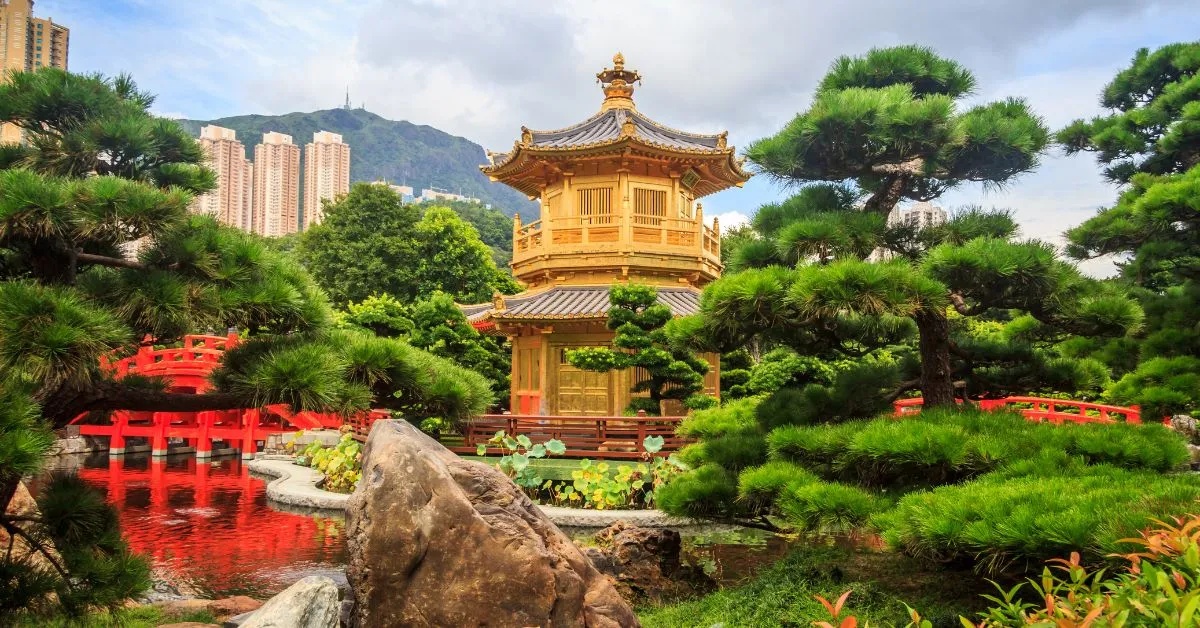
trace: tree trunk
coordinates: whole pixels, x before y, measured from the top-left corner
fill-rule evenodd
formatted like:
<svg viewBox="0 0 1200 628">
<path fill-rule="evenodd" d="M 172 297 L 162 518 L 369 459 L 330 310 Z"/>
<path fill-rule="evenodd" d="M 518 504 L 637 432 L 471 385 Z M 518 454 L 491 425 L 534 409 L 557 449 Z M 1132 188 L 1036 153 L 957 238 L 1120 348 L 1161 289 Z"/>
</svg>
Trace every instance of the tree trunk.
<svg viewBox="0 0 1200 628">
<path fill-rule="evenodd" d="M 902 198 L 902 194 L 909 181 L 908 175 L 896 173 L 886 176 L 878 190 L 868 198 L 864 205 L 863 211 L 869 213 L 876 213 L 886 216 L 893 210 Z"/>
<path fill-rule="evenodd" d="M 919 333 L 919 351 L 921 362 L 921 373 L 920 386 L 922 391 L 923 407 L 951 406 L 955 403 L 950 361 L 951 349 L 948 319 L 943 311 L 937 310 L 920 311 L 915 317 Z"/>
<path fill-rule="evenodd" d="M 254 407 L 243 395 L 228 393 L 208 393 L 202 394 L 168 393 L 124 386 L 113 382 L 102 382 L 82 390 L 63 387 L 46 396 L 43 405 L 43 415 L 56 429 L 64 427 L 81 414 L 88 412 L 121 410 L 134 411 L 194 412 L 212 410 L 227 410 Z"/>
</svg>

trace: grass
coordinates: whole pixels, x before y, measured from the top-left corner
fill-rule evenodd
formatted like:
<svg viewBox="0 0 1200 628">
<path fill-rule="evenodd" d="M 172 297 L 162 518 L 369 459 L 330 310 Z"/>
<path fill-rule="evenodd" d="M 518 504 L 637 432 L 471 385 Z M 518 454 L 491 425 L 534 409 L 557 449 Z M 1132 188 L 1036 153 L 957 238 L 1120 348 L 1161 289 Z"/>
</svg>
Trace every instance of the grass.
<svg viewBox="0 0 1200 628">
<path fill-rule="evenodd" d="M 206 610 L 180 615 L 167 615 L 160 607 L 148 605 L 133 607 L 121 608 L 112 613 L 104 612 L 94 612 L 79 618 L 69 618 L 61 616 L 18 616 L 12 625 L 17 628 L 153 628 L 163 624 L 188 622 L 207 623 L 218 623 L 216 617 Z"/>
<path fill-rule="evenodd" d="M 846 590 L 853 590 L 847 605 L 850 613 L 877 626 L 903 625 L 908 619 L 905 603 L 916 608 L 936 626 L 960 626 L 958 617 L 982 610 L 987 602 L 979 596 L 995 589 L 974 574 L 928 570 L 923 563 L 892 553 L 858 552 L 832 547 L 810 547 L 796 550 L 745 585 L 722 590 L 704 597 L 665 606 L 640 608 L 639 616 L 645 628 L 666 628 L 722 625 L 726 628 L 773 626 L 811 626 L 813 622 L 828 619 L 828 614 L 814 596 L 819 595 L 833 601 Z"/>
</svg>

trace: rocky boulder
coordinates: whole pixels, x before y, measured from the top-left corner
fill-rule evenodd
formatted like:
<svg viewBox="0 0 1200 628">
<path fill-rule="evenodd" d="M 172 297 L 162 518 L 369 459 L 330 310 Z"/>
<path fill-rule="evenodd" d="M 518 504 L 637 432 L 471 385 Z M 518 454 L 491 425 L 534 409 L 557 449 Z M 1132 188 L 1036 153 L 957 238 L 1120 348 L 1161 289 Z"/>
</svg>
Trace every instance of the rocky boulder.
<svg viewBox="0 0 1200 628">
<path fill-rule="evenodd" d="M 269 600 L 240 624 L 241 628 L 338 628 L 340 604 L 338 600 L 338 589 L 333 580 L 322 576 L 309 576 L 298 581 Z"/>
<path fill-rule="evenodd" d="M 588 548 L 587 555 L 596 567 L 611 578 L 621 594 L 628 600 L 646 599 L 656 601 L 668 601 L 709 592 L 716 588 L 716 583 L 700 569 L 683 564 L 680 557 L 681 537 L 675 530 L 660 528 L 641 528 L 619 521 L 596 534 L 597 547 Z"/>
<path fill-rule="evenodd" d="M 347 507 L 348 578 L 356 604 L 351 624 L 364 628 L 379 626 L 573 626 L 618 627 L 639 626 L 637 618 L 606 577 L 599 573 L 584 555 L 504 474 L 484 464 L 462 459 L 404 421 L 376 421 L 364 449 L 363 476 Z"/>
</svg>

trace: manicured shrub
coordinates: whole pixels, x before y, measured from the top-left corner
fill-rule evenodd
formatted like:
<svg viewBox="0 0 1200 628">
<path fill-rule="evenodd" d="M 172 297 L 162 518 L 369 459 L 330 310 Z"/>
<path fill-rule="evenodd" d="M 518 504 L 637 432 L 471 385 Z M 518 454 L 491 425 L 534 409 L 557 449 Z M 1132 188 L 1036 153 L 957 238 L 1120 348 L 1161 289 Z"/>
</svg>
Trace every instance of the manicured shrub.
<svg viewBox="0 0 1200 628">
<path fill-rule="evenodd" d="M 738 497 L 749 509 L 757 511 L 769 507 L 789 484 L 797 486 L 817 481 L 816 476 L 803 468 L 791 462 L 776 460 L 760 466 L 743 470 L 738 476 Z"/>
<path fill-rule="evenodd" d="M 857 430 L 861 429 L 862 423 L 855 422 L 836 425 L 824 425 L 808 427 L 791 426 L 778 428 L 769 433 L 767 437 L 768 448 L 772 458 L 792 461 L 814 470 L 829 466 L 832 462 L 845 448 L 850 439 Z"/>
<path fill-rule="evenodd" d="M 837 456 L 834 466 L 839 475 L 868 486 L 888 486 L 896 484 L 920 484 L 937 485 L 953 482 L 986 469 L 988 464 L 979 462 L 971 455 L 972 438 L 962 427 L 927 423 L 918 420 L 900 421 L 877 420 L 869 423 L 849 440 L 844 451 Z"/>
<path fill-rule="evenodd" d="M 1121 424 L 1087 424 L 1062 427 L 1073 436 L 1067 452 L 1080 455 L 1091 464 L 1108 464 L 1126 468 L 1165 471 L 1177 468 L 1189 460 L 1189 454 L 1185 442 L 1179 434 L 1161 425 L 1132 426 Z"/>
<path fill-rule="evenodd" d="M 781 388 L 758 406 L 756 415 L 760 424 L 767 429 L 788 425 L 808 425 L 825 422 L 835 422 L 871 416 L 885 409 L 888 404 L 883 394 L 893 387 L 898 379 L 898 368 L 892 363 L 865 363 L 851 366 L 837 372 L 831 385 L 811 383 L 801 388 Z"/>
<path fill-rule="evenodd" d="M 1008 478 L 986 477 L 957 486 L 948 486 L 904 496 L 894 510 L 874 519 L 891 545 L 910 554 L 940 561 L 977 561 L 988 571 L 1000 571 L 1011 566 L 1023 570 L 1049 558 L 1080 550 L 1089 560 L 1097 560 L 1113 552 L 1130 551 L 1120 540 L 1134 536 L 1155 519 L 1184 514 L 1195 508 L 1200 489 L 1200 478 L 1193 475 L 1164 475 L 1142 471 L 1132 471 L 1101 465 L 1070 475 L 1049 475 Z"/>
<path fill-rule="evenodd" d="M 1007 590 L 999 586 L 999 595 L 989 597 L 996 605 L 983 614 L 984 625 L 1093 625 L 1113 626 L 1136 625 L 1187 626 L 1195 625 L 1197 607 L 1200 602 L 1200 518 L 1194 515 L 1156 524 L 1154 529 L 1130 541 L 1138 550 L 1123 557 L 1130 563 L 1114 577 L 1101 571 L 1090 571 L 1082 565 L 1080 554 L 1072 553 L 1069 559 L 1053 559 L 1038 580 L 1031 579 Z M 1026 587 L 1031 588 L 1042 603 L 1035 606 L 1023 600 L 1027 595 Z M 1091 621 L 1077 624 L 1076 619 L 1089 617 Z"/>
<path fill-rule="evenodd" d="M 686 417 L 677 429 L 678 434 L 695 438 L 705 439 L 756 430 L 755 411 L 761 400 L 758 396 L 730 401 L 719 407 L 699 410 Z"/>
<path fill-rule="evenodd" d="M 1189 412 L 1200 407 L 1200 358 L 1188 356 L 1154 358 L 1141 363 L 1134 372 L 1125 375 L 1107 391 L 1107 397 L 1115 403 L 1140 405 L 1144 417 L 1149 420 L 1160 417 Z"/>
<path fill-rule="evenodd" d="M 767 449 L 765 438 L 759 433 L 728 435 L 708 440 L 703 443 L 703 457 L 706 462 L 717 464 L 730 471 L 735 473 L 745 468 L 763 464 L 767 459 Z"/>
<path fill-rule="evenodd" d="M 799 481 L 786 487 L 779 499 L 779 508 L 784 517 L 798 528 L 809 531 L 830 532 L 841 532 L 850 530 L 867 522 L 876 509 L 875 499 L 868 492 L 856 487 L 835 483 Z"/>
<path fill-rule="evenodd" d="M 720 518 L 738 515 L 736 478 L 718 465 L 705 465 L 678 477 L 659 489 L 657 499 L 660 508 L 670 514 L 678 516 Z"/>
</svg>

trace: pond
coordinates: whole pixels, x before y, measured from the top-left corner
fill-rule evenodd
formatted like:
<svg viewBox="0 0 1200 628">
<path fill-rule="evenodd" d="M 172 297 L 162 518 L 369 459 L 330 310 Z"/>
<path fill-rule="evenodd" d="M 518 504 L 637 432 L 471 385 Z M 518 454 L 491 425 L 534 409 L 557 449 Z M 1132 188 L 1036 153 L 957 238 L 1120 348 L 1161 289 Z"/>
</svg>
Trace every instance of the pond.
<svg viewBox="0 0 1200 628">
<path fill-rule="evenodd" d="M 343 586 L 346 558 L 343 518 L 326 513 L 293 512 L 266 499 L 265 480 L 251 474 L 239 458 L 216 458 L 206 464 L 187 454 L 154 459 L 143 453 L 112 457 L 102 454 L 57 457 L 54 468 L 77 473 L 81 478 L 105 492 L 118 511 L 124 533 L 133 549 L 151 558 L 157 577 L 204 596 L 219 597 L 242 594 L 260 598 L 270 596 L 306 575 L 328 575 Z M 789 549 L 789 540 L 767 533 L 724 526 L 703 526 L 683 529 L 683 561 L 701 567 L 724 586 L 743 581 L 760 568 L 782 557 Z M 566 529 L 579 544 L 588 544 L 596 529 Z"/>
</svg>

